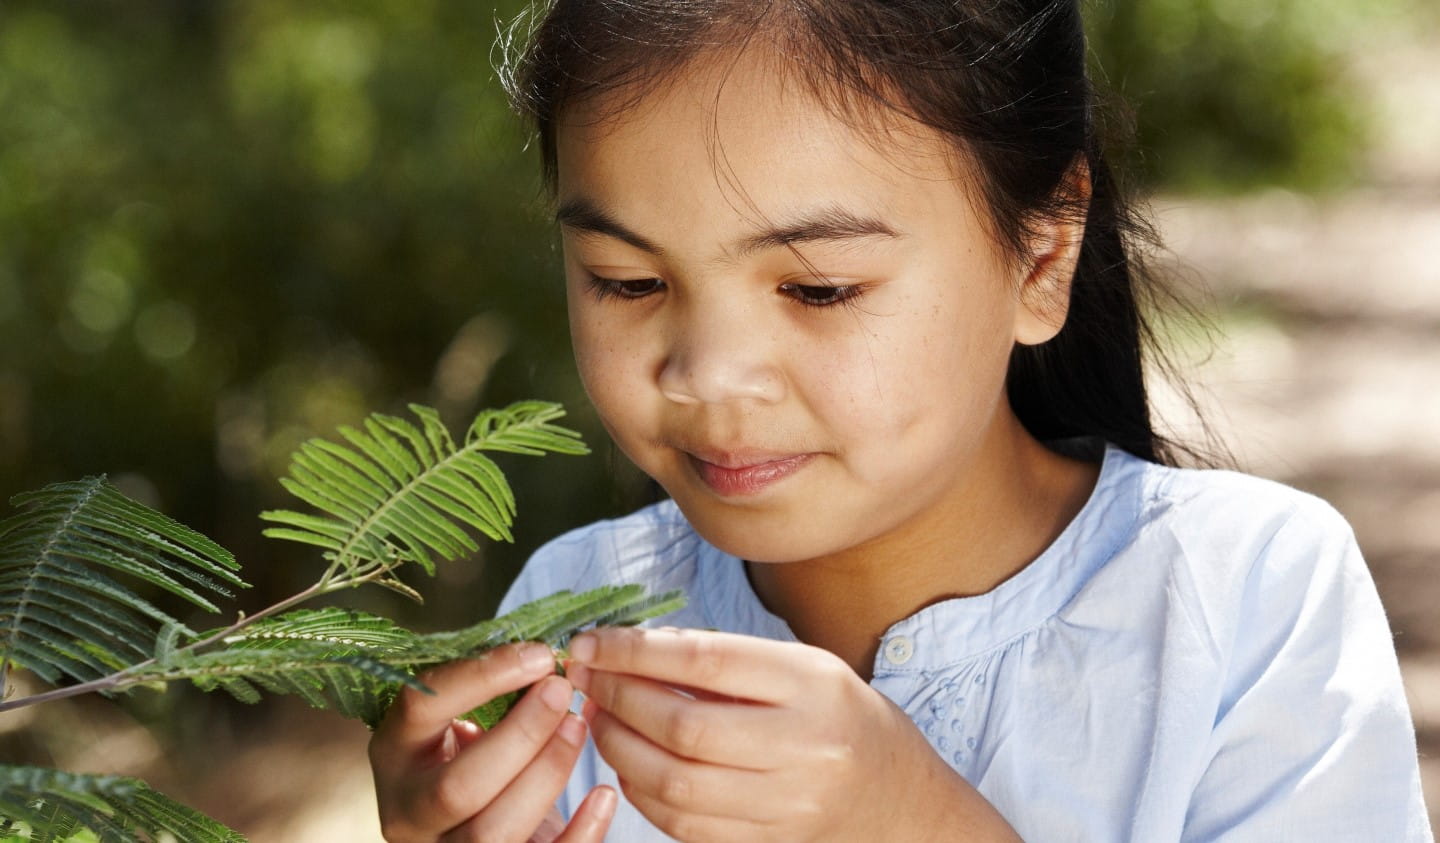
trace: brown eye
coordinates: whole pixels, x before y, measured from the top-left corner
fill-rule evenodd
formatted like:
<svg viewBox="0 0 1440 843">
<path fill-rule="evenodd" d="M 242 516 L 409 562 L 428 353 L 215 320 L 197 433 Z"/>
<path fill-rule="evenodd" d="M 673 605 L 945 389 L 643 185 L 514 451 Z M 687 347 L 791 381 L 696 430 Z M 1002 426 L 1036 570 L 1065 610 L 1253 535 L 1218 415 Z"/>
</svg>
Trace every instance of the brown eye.
<svg viewBox="0 0 1440 843">
<path fill-rule="evenodd" d="M 615 297 L 625 299 L 640 299 L 664 288 L 664 282 L 656 278 L 625 280 L 609 279 L 591 275 L 589 282 L 589 286 L 597 299 L 603 300 L 610 297 Z"/>
<path fill-rule="evenodd" d="M 841 303 L 859 294 L 862 289 L 857 285 L 834 286 L 830 285 L 807 285 L 788 283 L 780 286 L 780 291 L 804 305 L 814 307 L 826 307 Z"/>
</svg>

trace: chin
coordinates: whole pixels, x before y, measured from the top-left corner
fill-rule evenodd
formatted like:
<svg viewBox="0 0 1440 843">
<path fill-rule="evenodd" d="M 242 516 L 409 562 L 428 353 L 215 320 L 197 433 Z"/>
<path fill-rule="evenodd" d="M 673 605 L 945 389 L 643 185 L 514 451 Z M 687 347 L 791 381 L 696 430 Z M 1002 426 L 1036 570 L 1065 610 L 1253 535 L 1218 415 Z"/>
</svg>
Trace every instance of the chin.
<svg viewBox="0 0 1440 843">
<path fill-rule="evenodd" d="M 754 512 L 736 512 L 720 514 L 708 512 L 694 512 L 678 499 L 681 510 L 694 528 L 704 539 L 722 551 L 748 561 L 767 563 L 784 563 L 802 561 L 833 553 L 841 546 L 833 530 L 826 531 L 812 521 L 803 529 L 797 530 L 794 518 L 769 518 Z M 816 529 L 822 529 L 823 535 L 814 535 Z"/>
</svg>

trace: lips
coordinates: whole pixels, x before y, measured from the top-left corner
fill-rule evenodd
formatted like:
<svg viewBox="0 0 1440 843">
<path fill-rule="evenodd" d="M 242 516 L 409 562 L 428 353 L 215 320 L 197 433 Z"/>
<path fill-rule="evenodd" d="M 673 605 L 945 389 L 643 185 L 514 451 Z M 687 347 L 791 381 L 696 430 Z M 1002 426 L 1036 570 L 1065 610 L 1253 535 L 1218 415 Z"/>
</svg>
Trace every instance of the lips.
<svg viewBox="0 0 1440 843">
<path fill-rule="evenodd" d="M 804 467 L 814 455 L 812 452 L 795 455 L 773 455 L 709 454 L 702 456 L 687 454 L 702 481 L 714 491 L 723 496 L 742 496 L 758 494 Z"/>
</svg>

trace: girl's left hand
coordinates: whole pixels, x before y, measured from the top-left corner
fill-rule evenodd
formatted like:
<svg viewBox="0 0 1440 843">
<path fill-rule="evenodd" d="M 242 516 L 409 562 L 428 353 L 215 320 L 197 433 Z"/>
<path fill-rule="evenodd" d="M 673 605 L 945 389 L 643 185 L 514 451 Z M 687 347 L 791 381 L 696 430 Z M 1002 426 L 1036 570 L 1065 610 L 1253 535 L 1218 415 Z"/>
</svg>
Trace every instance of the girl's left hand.
<svg viewBox="0 0 1440 843">
<path fill-rule="evenodd" d="M 836 656 L 819 648 L 740 635 L 696 630 L 607 628 L 577 636 L 571 643 L 567 678 L 589 698 L 584 711 L 600 754 L 617 771 L 624 794 L 651 822 L 672 836 L 685 841 L 781 840 L 1019 840 L 1006 822 L 980 794 L 941 760 L 908 717 Z"/>
</svg>

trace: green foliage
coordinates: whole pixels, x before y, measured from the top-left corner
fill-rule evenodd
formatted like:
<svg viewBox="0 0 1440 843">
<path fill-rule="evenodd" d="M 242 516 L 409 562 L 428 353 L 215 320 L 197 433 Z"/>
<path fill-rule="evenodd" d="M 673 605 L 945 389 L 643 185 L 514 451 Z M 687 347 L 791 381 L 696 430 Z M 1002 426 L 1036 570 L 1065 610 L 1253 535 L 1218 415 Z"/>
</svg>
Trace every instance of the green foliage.
<svg viewBox="0 0 1440 843">
<path fill-rule="evenodd" d="M 1120 3 L 1093 3 L 1087 10 L 1087 28 L 1096 62 L 1094 73 L 1134 108 L 1144 177 L 1171 190 L 1235 190 L 1273 184 L 1309 189 L 1340 186 L 1354 178 L 1365 129 L 1353 93 L 1343 85 L 1340 51 L 1330 37 L 1364 23 L 1360 4 L 1298 2 L 1294 0 L 1260 3 L 1247 0 L 1136 0 Z"/>
<path fill-rule="evenodd" d="M 314 707 L 331 709 L 375 727 L 402 684 L 428 691 L 414 676 L 427 668 L 459 659 L 474 658 L 501 644 L 523 641 L 540 641 L 562 651 L 576 631 L 596 625 L 629 625 L 673 611 L 685 603 L 680 591 L 647 596 L 640 585 L 603 587 L 578 594 L 563 591 L 527 604 L 506 615 L 457 630 L 426 635 L 408 631 L 381 617 L 341 608 L 303 610 L 257 623 L 226 639 L 226 649 L 212 653 L 179 656 L 134 673 L 137 682 L 189 679 L 206 690 L 222 687 L 244 702 L 256 702 L 261 697 L 255 686 L 276 694 L 298 694 Z M 502 700 L 472 712 L 472 719 L 489 729 L 509 710 L 509 700 Z"/>
<path fill-rule="evenodd" d="M 0 765 L 0 833 L 4 838 L 47 842 L 68 840 L 83 829 L 88 829 L 103 843 L 128 843 L 139 840 L 162 840 L 165 836 L 188 843 L 230 843 L 245 840 L 241 835 L 148 787 L 141 781 L 128 777 L 83 775 L 33 767 Z"/>
<path fill-rule="evenodd" d="M 231 598 L 227 585 L 246 586 L 232 571 L 239 568 L 232 555 L 202 535 L 122 495 L 101 476 L 79 481 L 53 484 L 39 490 L 14 496 L 11 503 L 26 509 L 0 522 L 0 694 L 3 698 L 4 676 L 10 663 L 22 665 L 52 684 L 64 676 L 81 681 L 90 681 L 148 656 L 161 627 L 188 632 L 179 622 L 115 580 L 112 573 L 143 581 L 210 611 L 219 611 L 200 591 Z"/>
<path fill-rule="evenodd" d="M 479 415 L 458 448 L 434 409 L 412 404 L 409 409 L 422 421 L 421 429 L 400 418 L 377 413 L 370 416 L 361 428 L 341 427 L 340 432 L 353 448 L 320 439 L 309 440 L 294 454 L 289 477 L 280 481 L 288 491 L 330 516 L 325 518 L 286 510 L 264 511 L 261 518 L 288 526 L 266 529 L 265 536 L 288 539 L 325 548 L 325 556 L 354 577 L 404 561 L 418 562 L 433 575 L 432 553 L 450 561 L 479 549 L 463 527 L 473 528 L 496 540 L 513 540 L 508 527 L 514 515 L 515 498 L 500 469 L 481 452 L 486 450 L 538 455 L 548 452 L 583 454 L 588 452 L 575 433 L 550 423 L 565 414 L 557 404 L 525 402 Z"/>
<path fill-rule="evenodd" d="M 561 651 L 577 631 L 595 624 L 632 624 L 674 610 L 685 601 L 679 592 L 647 596 L 642 586 L 608 586 L 578 594 L 562 592 L 522 606 L 505 616 L 447 632 L 420 634 L 379 616 L 341 608 L 286 610 L 316 596 L 372 582 L 415 595 L 396 575 L 398 567 L 411 562 L 434 574 L 434 556 L 451 561 L 479 548 L 466 529 L 508 540 L 517 502 L 502 472 L 482 451 L 536 455 L 587 452 L 575 433 L 554 423 L 565 414 L 558 405 L 529 401 L 478 414 L 458 444 L 432 408 L 411 405 L 421 425 L 379 413 L 340 433 L 352 447 L 315 439 L 298 449 L 284 487 L 325 514 L 320 516 L 284 510 L 265 513 L 266 519 L 285 526 L 265 530 L 267 535 L 321 547 L 328 565 L 313 586 L 226 627 L 197 633 L 110 577 L 117 572 L 212 611 L 218 608 L 199 591 L 230 598 L 227 585 L 243 586 L 234 556 L 204 536 L 126 497 L 100 477 L 53 485 L 12 498 L 22 511 L 0 522 L 0 676 L 11 661 L 54 683 L 66 677 L 80 683 L 8 702 L 0 695 L 0 711 L 92 691 L 115 692 L 187 679 L 204 690 L 223 689 L 244 702 L 257 702 L 264 692 L 294 695 L 376 726 L 402 686 L 429 692 L 416 676 L 427 667 L 479 655 L 504 643 L 535 640 Z M 76 775 L 30 767 L 0 765 L 0 832 L 10 839 L 65 840 L 84 830 L 104 840 L 158 839 L 164 833 L 185 841 L 236 840 L 240 836 L 132 779 Z M 501 719 L 517 697 L 513 693 L 478 707 L 468 717 L 488 729 Z"/>
</svg>

